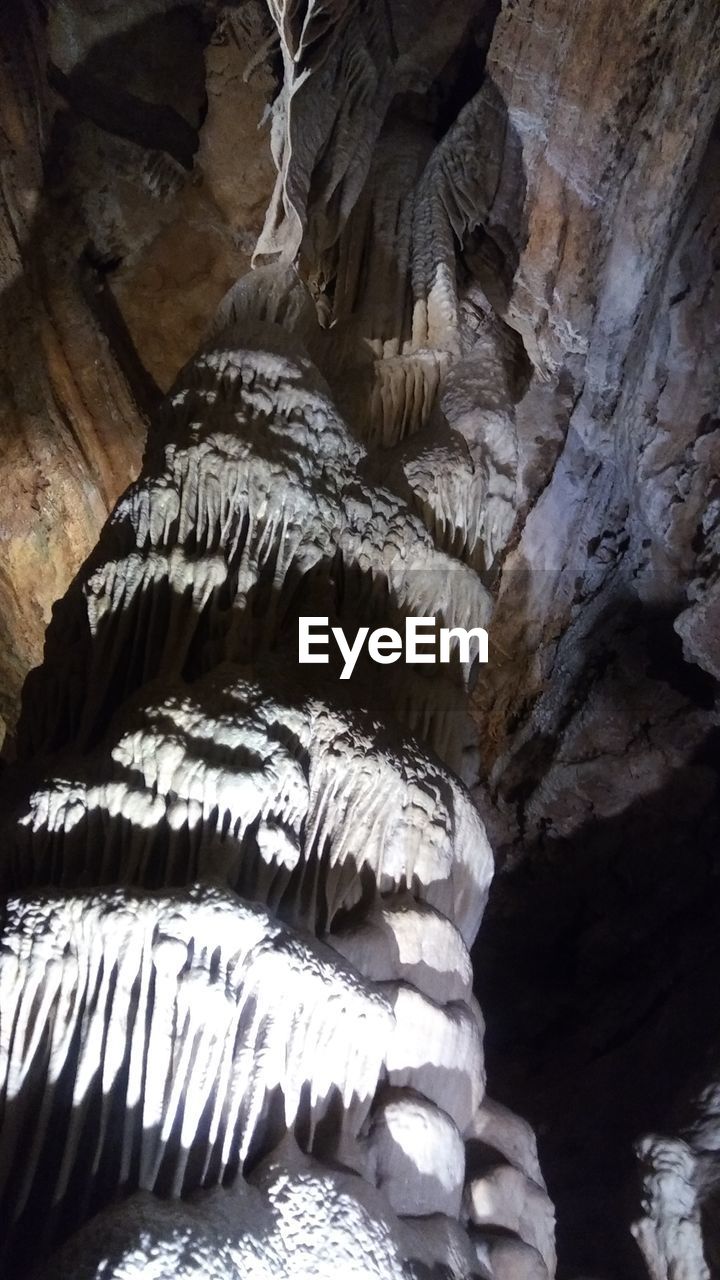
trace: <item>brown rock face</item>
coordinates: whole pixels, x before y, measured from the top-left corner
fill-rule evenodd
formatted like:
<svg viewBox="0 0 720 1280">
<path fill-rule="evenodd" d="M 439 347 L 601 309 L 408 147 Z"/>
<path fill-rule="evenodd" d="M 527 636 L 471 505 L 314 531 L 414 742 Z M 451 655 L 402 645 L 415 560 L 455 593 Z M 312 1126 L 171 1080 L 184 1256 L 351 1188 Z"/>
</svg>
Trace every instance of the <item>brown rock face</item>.
<svg viewBox="0 0 720 1280">
<path fill-rule="evenodd" d="M 21 684 L 27 669 L 39 660 L 43 634 L 52 604 L 91 547 L 109 505 L 133 473 L 140 456 L 142 426 L 129 388 L 83 296 L 79 264 L 67 242 L 72 240 L 62 204 L 45 197 L 42 156 L 51 148 L 52 114 L 45 74 L 47 35 L 39 10 L 17 3 L 4 14 L 3 53 L 6 75 L 3 109 L 4 150 L 3 165 L 4 216 L 0 233 L 4 271 L 2 309 L 2 428 L 4 485 L 2 503 L 3 554 L 0 581 L 2 605 L 2 641 L 0 648 L 3 720 L 13 723 Z"/>
<path fill-rule="evenodd" d="M 0 502 L 0 714 L 3 726 L 14 727 L 22 679 L 39 660 L 51 608 L 94 545 L 105 517 L 140 466 L 148 412 L 201 342 L 222 294 L 248 266 L 275 176 L 265 135 L 257 131 L 273 82 L 265 66 L 245 75 L 270 26 L 259 7 L 228 12 L 217 25 L 190 7 L 153 14 L 151 4 L 124 18 L 114 9 L 85 16 L 80 5 L 56 6 L 49 25 L 40 7 L 17 0 L 2 15 L 2 53 L 6 77 L 1 106 L 3 218 L 0 227 L 2 380 L 0 406 L 3 474 L 8 478 Z"/>
</svg>

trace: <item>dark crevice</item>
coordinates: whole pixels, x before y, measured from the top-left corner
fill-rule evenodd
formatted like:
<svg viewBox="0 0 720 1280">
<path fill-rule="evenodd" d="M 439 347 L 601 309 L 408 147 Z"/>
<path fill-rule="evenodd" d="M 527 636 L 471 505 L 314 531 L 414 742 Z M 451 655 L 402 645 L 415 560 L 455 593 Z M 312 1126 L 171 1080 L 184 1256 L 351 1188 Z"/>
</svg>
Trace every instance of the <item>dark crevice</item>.
<svg viewBox="0 0 720 1280">
<path fill-rule="evenodd" d="M 198 132 L 171 107 L 142 100 L 117 86 L 111 86 L 83 71 L 75 71 L 68 76 L 50 63 L 48 70 L 49 83 L 65 100 L 74 111 L 109 132 L 146 148 L 166 152 L 186 169 L 191 171 L 199 142 Z"/>
<path fill-rule="evenodd" d="M 125 377 L 139 411 L 148 419 L 156 413 L 162 400 L 162 392 L 141 360 L 107 278 L 113 264 L 105 263 L 103 270 L 98 270 L 91 250 L 86 250 L 85 261 L 80 263 L 79 274 L 82 292 L 102 332 L 106 337 L 119 367 Z"/>
<path fill-rule="evenodd" d="M 432 87 L 431 96 L 435 103 L 436 137 L 441 138 L 446 134 L 462 110 L 480 89 L 484 78 L 486 61 L 496 20 L 502 9 L 501 0 L 486 0 L 481 12 L 471 25 L 465 39 L 448 63 Z"/>
</svg>

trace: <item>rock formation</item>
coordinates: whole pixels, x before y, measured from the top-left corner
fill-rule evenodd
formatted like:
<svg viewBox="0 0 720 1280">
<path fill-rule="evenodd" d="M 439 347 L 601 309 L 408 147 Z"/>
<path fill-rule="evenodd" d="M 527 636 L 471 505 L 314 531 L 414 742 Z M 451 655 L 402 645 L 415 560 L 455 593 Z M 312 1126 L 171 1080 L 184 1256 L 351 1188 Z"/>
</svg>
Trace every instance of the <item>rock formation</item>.
<svg viewBox="0 0 720 1280">
<path fill-rule="evenodd" d="M 384 6 L 349 5 L 337 11 L 273 9 L 284 59 L 283 88 L 274 105 L 273 146 L 279 177 L 257 253 L 266 261 L 230 289 L 209 338 L 182 371 L 152 422 L 142 474 L 116 505 L 96 548 L 53 614 L 42 665 L 26 681 L 15 765 L 7 777 L 0 989 L 3 994 L 0 1153 L 4 1268 L 15 1275 L 42 1261 L 45 1276 L 190 1275 L 544 1277 L 555 1275 L 554 1219 L 529 1128 L 485 1099 L 481 1019 L 468 955 L 487 897 L 493 861 L 482 825 L 460 777 L 472 778 L 477 751 L 463 702 L 474 664 L 458 645 L 439 675 L 408 663 L 383 682 L 365 659 L 346 687 L 331 666 L 317 676 L 297 663 L 298 616 L 322 616 L 346 630 L 436 616 L 448 629 L 485 627 L 490 614 L 489 575 L 513 525 L 513 385 L 502 358 L 509 339 L 482 291 L 460 292 L 457 256 L 465 234 L 518 205 L 517 155 L 499 167 L 483 162 L 503 109 L 490 83 L 482 84 L 437 143 L 430 102 L 420 114 L 406 99 L 449 56 L 459 28 L 441 5 L 425 19 L 429 67 L 401 5 L 395 29 Z M 383 177 L 389 150 L 407 143 L 407 165 L 394 188 Z M 72 69 L 58 84 L 81 101 L 88 84 Z M 363 218 L 378 229 L 361 256 Z M 392 259 L 391 291 L 376 284 Z M 111 111 L 116 100 L 96 95 L 97 111 Z"/>
<path fill-rule="evenodd" d="M 192 3 L 12 0 L 4 12 L 0 238 L 5 492 L 0 493 L 0 714 L 9 727 L 3 788 L 2 1123 L 0 1148 L 6 1269 L 22 1275 L 35 1257 L 48 1275 L 285 1274 L 545 1276 L 553 1271 L 552 1215 L 525 1114 L 540 1132 L 542 1165 L 557 1212 L 560 1275 L 568 1280 L 703 1280 L 717 1268 L 717 841 L 717 272 L 720 16 L 713 0 L 598 0 L 573 8 L 551 0 Z M 336 666 L 297 666 L 298 615 L 321 615 L 349 634 L 430 614 L 446 625 L 489 627 L 491 660 L 484 668 L 377 667 L 362 658 L 347 683 Z M 512 1111 L 485 1097 L 482 1032 L 468 953 L 489 891 L 490 859 L 485 823 L 498 869 L 473 958 L 491 1089 Z M 39 658 L 50 607 L 85 561 L 49 626 L 44 665 L 30 676 L 16 733 L 19 684 Z"/>
</svg>

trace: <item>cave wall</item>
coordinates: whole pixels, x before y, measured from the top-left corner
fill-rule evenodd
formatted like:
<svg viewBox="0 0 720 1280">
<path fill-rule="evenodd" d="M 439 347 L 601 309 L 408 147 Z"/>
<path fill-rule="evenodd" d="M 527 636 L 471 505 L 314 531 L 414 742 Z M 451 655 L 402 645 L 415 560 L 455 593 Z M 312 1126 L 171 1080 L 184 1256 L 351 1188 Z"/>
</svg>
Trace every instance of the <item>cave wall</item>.
<svg viewBox="0 0 720 1280">
<path fill-rule="evenodd" d="M 509 308 L 536 366 L 536 377 L 517 413 L 531 496 L 503 569 L 494 621 L 495 659 L 476 695 L 486 774 L 478 795 L 505 866 L 475 958 L 484 1002 L 497 1013 L 495 1070 L 540 1129 L 559 1217 L 559 1248 L 569 1267 L 593 1272 L 604 1249 L 609 1274 L 645 1274 L 627 1231 L 634 1191 L 633 1143 L 642 1131 L 675 1126 L 718 1032 L 708 991 L 716 971 L 717 722 L 714 507 L 718 470 L 718 372 L 714 353 L 718 330 L 718 14 L 711 5 L 594 6 L 571 15 L 552 6 L 507 6 L 496 24 L 489 60 L 523 144 L 528 176 L 528 232 Z"/>
<path fill-rule="evenodd" d="M 262 61 L 249 79 L 243 77 L 271 25 L 263 9 L 228 11 L 222 19 L 197 7 L 53 5 L 15 0 L 3 8 L 0 33 L 4 74 L 1 241 L 3 350 L 2 431 L 3 469 L 12 482 L 3 492 L 1 585 L 0 714 L 12 740 L 23 677 L 39 662 L 50 610 L 90 551 L 106 516 L 141 464 L 149 414 L 205 333 L 221 296 L 249 263 L 275 175 L 260 122 L 275 79 Z"/>
</svg>

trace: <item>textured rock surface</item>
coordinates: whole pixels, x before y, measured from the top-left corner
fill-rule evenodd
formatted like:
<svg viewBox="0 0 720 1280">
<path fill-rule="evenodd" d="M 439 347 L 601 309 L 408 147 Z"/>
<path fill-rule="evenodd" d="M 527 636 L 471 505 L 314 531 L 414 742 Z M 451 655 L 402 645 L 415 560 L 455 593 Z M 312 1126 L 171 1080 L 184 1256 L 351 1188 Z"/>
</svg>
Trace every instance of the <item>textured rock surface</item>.
<svg viewBox="0 0 720 1280">
<path fill-rule="evenodd" d="M 493 856 L 462 777 L 473 778 L 477 755 L 465 704 L 477 661 L 453 632 L 487 625 L 492 601 L 481 571 L 492 569 L 511 532 L 516 385 L 503 366 L 509 338 L 491 305 L 461 289 L 462 238 L 495 215 L 504 172 L 471 160 L 503 115 L 491 85 L 479 86 L 438 140 L 439 115 L 422 60 L 399 72 L 418 32 L 396 41 L 388 10 L 349 4 L 337 14 L 273 7 L 286 69 L 271 135 L 279 180 L 258 249 L 270 261 L 234 283 L 202 344 L 153 416 L 142 471 L 115 506 L 98 542 L 52 616 L 42 663 L 25 682 L 15 764 L 6 773 L 2 794 L 5 904 L 0 929 L 0 1203 L 2 1265 L 11 1277 L 45 1261 L 63 1276 L 352 1274 L 386 1280 L 486 1280 L 513 1272 L 551 1280 L 555 1272 L 554 1215 L 527 1131 L 486 1102 L 482 1015 L 472 992 L 469 954 L 487 899 Z M 127 146 L 163 144 L 146 173 L 162 201 L 197 147 L 197 61 L 183 43 L 197 16 L 181 10 L 124 31 L 112 7 L 90 31 L 62 10 L 53 80 L 74 111 L 88 114 L 65 144 L 80 154 L 110 122 Z M 366 307 L 363 263 L 350 283 L 360 314 L 383 335 L 368 347 L 366 329 L 327 334 L 327 320 L 349 300 L 322 275 L 345 240 L 397 77 L 425 102 L 419 162 L 406 189 L 408 249 L 390 299 L 371 285 Z M 348 682 L 334 659 L 318 680 L 297 663 L 298 618 L 311 610 L 347 632 L 417 618 L 441 621 L 455 638 L 439 671 L 411 658 L 383 682 L 364 656 Z M 137 97 L 148 25 L 186 52 L 174 106 Z M 96 257 L 127 259 L 143 241 L 135 207 L 111 204 Z M 426 20 L 431 62 L 449 59 L 445 5 Z M 389 236 L 380 186 L 371 186 L 371 215 Z M 154 1214 L 145 1192 L 191 1203 Z M 492 1162 L 466 1160 L 480 1133 Z M 94 208 L 99 194 L 90 184 L 80 190 L 81 207 Z M 376 385 L 381 385 L 383 431 L 374 430 Z M 351 376 L 342 416 L 332 393 Z M 130 58 L 127 80 L 107 47 Z M 443 480 L 463 449 L 469 465 Z M 470 16 L 448 30 L 464 40 Z"/>
<path fill-rule="evenodd" d="M 626 1232 L 633 1191 L 632 1144 L 644 1130 L 666 1132 L 673 1104 L 718 1032 L 714 1015 L 697 1022 L 716 975 L 717 724 L 714 525 L 717 478 L 718 192 L 718 15 L 714 5 L 590 5 L 574 13 L 553 4 L 520 3 L 503 10 L 495 27 L 489 62 L 521 141 L 528 174 L 527 235 L 508 309 L 538 372 L 517 413 L 522 483 L 528 496 L 514 549 L 505 562 L 492 632 L 497 654 L 477 699 L 478 723 L 485 726 L 483 806 L 504 865 L 476 960 L 492 1033 L 488 1061 L 507 1081 L 506 1100 L 529 1111 L 542 1134 L 551 1192 L 558 1203 L 560 1255 L 571 1270 L 643 1275 L 640 1258 Z"/>
<path fill-rule="evenodd" d="M 0 403 L 3 472 L 11 481 L 0 498 L 0 717 L 12 731 L 17 715 L 20 688 L 27 670 L 39 662 L 49 612 L 92 547 L 107 513 L 140 466 L 148 413 L 204 335 L 221 296 L 249 263 L 274 177 L 265 137 L 257 131 L 273 81 L 263 64 L 249 82 L 242 77 L 270 24 L 260 7 L 229 12 L 217 27 L 198 10 L 147 4 L 125 13 L 112 6 L 91 15 L 73 3 L 53 6 L 49 26 L 41 4 L 14 0 L 3 8 L 0 33 L 4 74 L 2 179 L 3 217 L 0 227 L 2 389 Z"/>
<path fill-rule="evenodd" d="M 532 1179 L 499 1149 L 491 1170 L 466 1169 L 464 1135 L 484 1133 L 483 1021 L 471 992 L 468 952 L 486 901 L 493 862 L 481 823 L 464 787 L 439 757 L 462 763 L 462 719 L 434 715 L 433 687 L 448 708 L 453 687 L 463 688 L 461 663 L 423 680 L 411 670 L 377 694 L 361 676 L 351 689 L 327 677 L 313 698 L 295 657 L 297 612 L 309 600 L 343 623 L 432 607 L 450 624 L 469 624 L 488 601 L 477 575 L 436 548 L 406 503 L 362 478 L 368 455 L 337 414 L 327 387 L 299 345 L 291 302 L 300 284 L 282 267 L 252 276 L 232 297 L 232 319 L 186 368 L 152 432 L 144 472 L 117 505 L 96 549 L 57 610 L 48 633 L 45 661 L 27 683 L 16 764 L 7 777 L 4 875 L 13 892 L 3 916 L 0 973 L 4 1012 L 0 1082 L 0 1166 L 5 1265 L 13 1276 L 119 1195 L 139 1189 L 176 1197 L 243 1178 L 260 1187 L 259 1220 L 228 1236 L 223 1196 L 146 1231 L 133 1203 L 109 1219 L 113 1246 L 104 1274 L 171 1268 L 186 1250 L 195 1256 L 190 1272 L 309 1274 L 353 1254 L 357 1274 L 412 1278 L 416 1264 L 434 1276 L 483 1277 L 499 1228 L 549 1277 L 555 1270 L 553 1210 L 536 1168 Z M 68 1275 L 103 1274 L 92 1224 L 60 1265 Z M 381 950 L 356 944 L 380 919 L 392 937 L 384 969 Z M 358 567 L 382 589 L 362 595 L 351 584 Z M 268 318 L 286 284 L 285 324 Z"/>
</svg>

